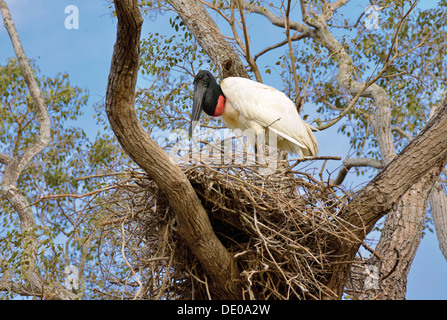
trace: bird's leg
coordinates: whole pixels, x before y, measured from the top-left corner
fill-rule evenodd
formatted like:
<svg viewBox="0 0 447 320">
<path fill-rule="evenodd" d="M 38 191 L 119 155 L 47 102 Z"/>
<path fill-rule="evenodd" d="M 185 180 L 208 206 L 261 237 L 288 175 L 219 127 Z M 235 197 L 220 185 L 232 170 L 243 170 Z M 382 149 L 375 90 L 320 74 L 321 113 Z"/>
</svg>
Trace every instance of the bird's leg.
<svg viewBox="0 0 447 320">
<path fill-rule="evenodd" d="M 267 145 L 267 141 L 266 132 L 264 129 L 259 129 L 261 130 L 257 130 L 255 138 L 256 138 L 255 149 L 256 159 L 256 163 L 267 167 L 261 167 L 259 171 L 262 174 L 270 174 L 269 167 L 269 161 L 271 161 L 269 153 L 269 149 Z"/>
<path fill-rule="evenodd" d="M 256 130 L 255 133 L 255 139 L 254 148 L 256 164 L 261 164 L 261 159 L 262 161 L 263 157 L 260 157 L 260 152 L 263 152 L 263 130 Z"/>
<path fill-rule="evenodd" d="M 255 154 L 255 162 L 257 163 L 259 162 L 258 155 L 258 149 L 257 136 L 255 136 L 254 152 Z"/>
</svg>

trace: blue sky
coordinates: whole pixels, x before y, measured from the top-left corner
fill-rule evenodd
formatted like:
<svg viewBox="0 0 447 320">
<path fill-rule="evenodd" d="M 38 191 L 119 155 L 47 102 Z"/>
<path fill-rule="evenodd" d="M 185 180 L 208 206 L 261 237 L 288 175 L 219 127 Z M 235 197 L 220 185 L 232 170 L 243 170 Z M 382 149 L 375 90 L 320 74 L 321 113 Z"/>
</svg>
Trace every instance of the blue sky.
<svg viewBox="0 0 447 320">
<path fill-rule="evenodd" d="M 95 137 L 97 130 L 96 123 L 92 116 L 92 109 L 94 104 L 104 99 L 106 90 L 108 73 L 116 35 L 116 22 L 111 13 L 110 6 L 110 1 L 104 0 L 91 1 L 82 0 L 6 0 L 9 7 L 21 40 L 28 58 L 36 60 L 43 74 L 47 76 L 54 76 L 61 71 L 69 74 L 71 83 L 89 91 L 89 102 L 84 112 L 84 117 L 77 125 L 83 127 L 88 134 Z M 447 299 L 447 264 L 439 249 L 435 233 L 427 233 L 423 238 L 409 275 L 407 299 Z M 349 153 L 349 146 L 346 138 L 337 133 L 337 128 L 331 128 L 318 134 L 321 155 L 337 155 L 344 158 Z M 6 63 L 8 57 L 13 57 L 14 53 L 8 35 L 2 24 L 0 28 L 0 64 Z M 142 34 L 143 38 L 149 32 L 167 33 L 170 27 L 166 20 L 161 17 L 154 21 L 145 20 Z M 79 29 L 66 29 L 64 23 L 67 15 L 64 10 L 67 5 L 76 5 L 79 10 Z M 275 85 L 274 74 L 270 79 L 264 74 L 264 81 L 269 84 Z M 361 5 L 356 5 L 354 15 L 358 16 L 361 12 Z M 434 1 L 422 1 L 424 6 L 436 5 Z M 362 182 L 351 178 L 354 186 Z M 144 81 L 139 81 L 140 86 L 144 86 Z M 334 165 L 330 170 L 336 170 Z M 267 35 L 262 33 L 263 38 Z"/>
</svg>

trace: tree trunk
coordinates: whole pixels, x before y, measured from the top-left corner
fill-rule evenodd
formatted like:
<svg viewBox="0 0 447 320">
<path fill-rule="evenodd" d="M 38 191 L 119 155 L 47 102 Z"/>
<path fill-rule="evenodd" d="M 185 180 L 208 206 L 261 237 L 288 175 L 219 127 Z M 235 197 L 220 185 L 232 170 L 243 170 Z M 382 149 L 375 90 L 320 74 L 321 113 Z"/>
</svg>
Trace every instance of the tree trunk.
<svg viewBox="0 0 447 320">
<path fill-rule="evenodd" d="M 401 206 L 394 207 L 401 200 L 403 195 L 423 177 L 420 188 L 414 190 L 422 195 L 427 192 L 424 187 L 430 190 L 432 185 L 437 178 L 447 158 L 447 101 L 444 101 L 443 105 L 435 117 L 430 120 L 420 134 L 396 157 L 390 162 L 388 166 L 371 181 L 368 185 L 361 189 L 357 195 L 346 207 L 340 216 L 346 222 L 345 227 L 350 229 L 357 241 L 353 242 L 343 241 L 337 246 L 334 255 L 338 257 L 327 283 L 328 287 L 341 297 L 349 272 L 351 263 L 354 259 L 360 245 L 364 238 L 372 229 L 378 220 L 393 209 L 397 212 L 404 212 Z M 405 209 L 408 210 L 424 210 L 424 201 L 420 200 L 417 207 Z M 393 237 L 385 235 L 385 241 Z M 420 225 L 417 221 L 414 225 Z M 414 240 L 409 243 L 414 243 Z"/>
<path fill-rule="evenodd" d="M 444 191 L 441 184 L 438 179 L 435 183 L 433 187 L 429 197 L 430 205 L 431 210 L 434 224 L 440 248 L 446 260 L 447 260 L 447 196 Z"/>
<path fill-rule="evenodd" d="M 113 57 L 107 93 L 106 108 L 112 127 L 119 141 L 135 162 L 140 165 L 157 184 L 170 198 L 170 206 L 175 211 L 179 227 L 179 234 L 199 260 L 212 279 L 214 295 L 220 298 L 234 298 L 241 297 L 237 283 L 239 273 L 233 259 L 215 236 L 205 212 L 189 182 L 177 166 L 173 165 L 162 149 L 151 139 L 138 122 L 134 109 L 134 92 L 138 67 L 138 40 L 142 21 L 135 1 L 128 0 L 115 2 L 118 18 L 118 35 Z M 414 230 L 414 237 L 408 240 L 409 252 L 413 253 L 421 223 L 420 213 L 425 211 L 425 186 L 430 189 L 447 157 L 447 107 L 444 105 L 435 117 L 428 123 L 423 131 L 398 156 L 394 157 L 389 131 L 389 106 L 381 89 L 373 85 L 365 91 L 366 96 L 377 99 L 376 131 L 380 132 L 384 126 L 387 134 L 378 135 L 379 144 L 387 167 L 366 186 L 357 195 L 345 208 L 339 216 L 345 222 L 344 227 L 357 239 L 353 242 L 338 239 L 334 239 L 331 254 L 334 258 L 333 266 L 326 283 L 327 287 L 340 298 L 349 273 L 351 262 L 354 258 L 361 243 L 380 218 L 394 209 L 396 216 L 389 219 L 389 226 L 406 216 L 415 221 L 408 226 Z M 197 1 L 170 0 L 170 3 L 205 50 L 218 66 L 223 77 L 232 75 L 243 76 L 245 72 L 239 63 L 239 59 L 220 33 L 201 3 Z M 349 58 L 342 49 L 339 56 L 340 72 L 337 77 L 340 84 L 351 84 L 350 89 L 357 90 L 356 84 L 345 77 L 353 72 L 345 68 L 349 63 Z M 318 39 L 323 39 L 330 50 L 332 44 L 323 27 L 311 35 Z M 388 278 L 398 269 L 391 263 L 391 271 L 388 264 L 381 260 L 383 271 L 390 270 Z M 385 233 L 383 241 L 399 238 L 398 234 Z M 415 200 L 415 205 L 407 208 L 408 203 L 405 199 Z M 410 265 L 401 263 L 402 272 L 406 272 Z M 417 201 L 411 197 L 414 191 L 420 196 Z M 425 180 L 415 187 L 421 178 Z M 386 253 L 390 253 L 389 249 L 394 246 L 388 246 Z M 412 191 L 405 195 L 412 187 Z"/>
<path fill-rule="evenodd" d="M 137 78 L 139 62 L 139 41 L 143 20 L 138 9 L 138 4 L 136 0 L 116 0 L 115 6 L 118 19 L 116 43 L 114 49 L 109 77 L 106 98 L 106 110 L 112 129 L 123 148 L 135 162 L 139 165 L 167 196 L 171 208 L 175 213 L 179 234 L 202 265 L 210 279 L 210 288 L 213 298 L 230 299 L 236 299 L 241 297 L 241 292 L 238 287 L 239 271 L 232 256 L 217 238 L 213 230 L 207 214 L 190 183 L 178 166 L 174 164 L 162 148 L 155 143 L 141 125 L 138 119 L 134 108 L 135 88 Z"/>
<path fill-rule="evenodd" d="M 422 231 L 424 223 L 430 189 L 434 179 L 437 169 L 433 168 L 430 172 L 423 176 L 421 180 L 410 188 L 387 216 L 379 242 L 370 258 L 364 261 L 365 262 L 361 267 L 357 266 L 353 266 L 351 280 L 355 281 L 355 284 L 348 282 L 348 287 L 352 293 L 357 299 L 364 300 L 386 299 L 399 300 L 403 300 L 406 296 L 407 280 L 409 271 L 420 243 Z M 375 285 L 368 285 L 367 276 L 377 276 Z M 366 269 L 372 266 L 377 267 L 377 275 L 370 275 Z"/>
<path fill-rule="evenodd" d="M 393 278 L 382 283 L 383 293 L 375 292 L 376 297 L 392 299 L 401 299 L 405 297 L 406 287 L 406 281 L 409 269 L 416 253 L 420 240 L 428 195 L 434 180 L 430 174 L 426 181 L 417 182 L 408 194 L 399 199 L 395 207 L 389 212 L 382 232 L 385 239 L 379 242 L 376 248 L 376 252 L 381 252 L 386 260 L 395 254 L 394 248 L 400 252 L 400 264 L 402 268 L 399 273 L 395 273 Z M 391 114 L 390 99 L 385 89 L 374 83 L 363 91 L 362 96 L 374 99 L 375 111 L 373 120 L 375 136 L 382 156 L 382 162 L 389 164 L 396 155 L 391 132 Z M 353 75 L 354 66 L 351 58 L 346 50 L 330 33 L 323 19 L 317 19 L 313 25 L 314 29 L 309 33 L 314 40 L 321 43 L 329 50 L 334 53 L 334 57 L 340 65 L 337 76 L 337 81 L 340 86 L 354 96 L 360 92 L 364 84 L 356 81 Z M 392 294 L 389 287 L 396 281 L 401 283 L 400 289 Z M 400 220 L 400 227 L 395 230 L 397 220 Z M 402 237 L 407 238 L 405 242 L 397 241 Z M 382 272 L 386 273 L 387 269 L 384 265 Z M 407 249 L 413 245 L 412 251 Z M 391 188 L 388 192 L 394 192 Z M 388 237 L 391 233 L 394 237 Z"/>
<path fill-rule="evenodd" d="M 218 68 L 222 79 L 231 76 L 235 76 L 248 78 L 248 74 L 239 56 L 226 40 L 224 36 L 220 32 L 218 27 L 200 1 L 194 0 L 172 0 L 168 1 L 182 20 L 199 44 Z"/>
<path fill-rule="evenodd" d="M 74 299 L 75 295 L 56 282 L 51 284 L 41 278 L 37 265 L 36 254 L 38 243 L 36 235 L 36 223 L 34 214 L 27 199 L 17 187 L 19 177 L 36 155 L 40 153 L 49 145 L 51 140 L 50 129 L 51 124 L 49 114 L 32 69 L 26 56 L 7 5 L 4 1 L 0 0 L 0 10 L 4 20 L 4 24 L 10 37 L 23 76 L 28 88 L 38 114 L 37 118 L 40 125 L 38 137 L 20 156 L 14 157 L 4 154 L 0 154 L 0 162 L 5 165 L 3 176 L 0 184 L 2 193 L 17 213 L 20 221 L 22 241 L 21 240 L 23 261 L 22 270 L 24 279 L 28 285 L 13 282 L 10 278 L 11 273 L 7 263 L 3 264 L 0 258 L 0 270 L 2 274 L 0 281 L 0 291 L 8 290 L 23 295 L 39 296 L 44 299 L 62 299 L 67 300 Z"/>
</svg>

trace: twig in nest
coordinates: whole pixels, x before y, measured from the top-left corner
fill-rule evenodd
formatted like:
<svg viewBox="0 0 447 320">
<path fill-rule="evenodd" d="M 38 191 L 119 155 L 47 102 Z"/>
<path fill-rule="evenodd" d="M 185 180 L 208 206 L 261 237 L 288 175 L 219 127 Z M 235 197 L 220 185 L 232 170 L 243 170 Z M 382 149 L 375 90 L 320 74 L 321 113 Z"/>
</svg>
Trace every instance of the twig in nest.
<svg viewBox="0 0 447 320">
<path fill-rule="evenodd" d="M 341 188 L 334 188 L 306 173 L 290 170 L 287 175 L 280 171 L 264 177 L 252 167 L 244 165 L 189 165 L 184 171 L 209 215 L 214 231 L 221 241 L 233 255 L 241 269 L 241 288 L 246 288 L 251 299 L 315 299 L 334 295 L 324 284 L 325 275 L 331 268 L 331 244 L 341 239 L 349 240 L 353 237 L 337 216 L 350 196 Z M 132 255 L 132 264 L 144 288 L 139 291 L 135 287 L 130 296 L 151 299 L 211 299 L 210 284 L 197 260 L 176 234 L 171 222 L 175 217 L 168 204 L 167 196 L 159 192 L 156 184 L 144 177 L 131 177 L 137 187 L 116 189 L 115 195 L 107 193 L 102 201 L 106 201 L 109 196 L 119 196 L 122 202 L 114 199 L 113 206 L 105 206 L 109 210 L 114 209 L 103 224 L 112 237 L 117 222 L 129 224 L 126 234 L 127 255 Z M 313 160 L 326 160 L 330 157 L 319 157 Z M 137 179 L 143 179 L 145 183 L 136 184 Z M 114 179 L 125 179 L 116 175 Z M 130 214 L 133 219 L 125 219 Z M 297 191 L 291 193 L 287 189 Z M 120 236 L 119 230 L 115 236 Z"/>
</svg>

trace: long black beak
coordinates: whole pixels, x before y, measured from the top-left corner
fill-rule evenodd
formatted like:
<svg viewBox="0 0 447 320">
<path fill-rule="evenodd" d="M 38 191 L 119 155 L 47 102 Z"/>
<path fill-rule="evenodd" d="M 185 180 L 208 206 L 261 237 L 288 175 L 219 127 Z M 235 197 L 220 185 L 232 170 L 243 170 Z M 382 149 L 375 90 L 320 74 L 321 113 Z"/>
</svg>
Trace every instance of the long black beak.
<svg viewBox="0 0 447 320">
<path fill-rule="evenodd" d="M 189 131 L 189 136 L 192 136 L 192 133 L 199 120 L 202 113 L 203 107 L 203 99 L 207 88 L 200 84 L 195 84 L 194 91 L 193 102 L 193 106 L 191 120 Z"/>
</svg>

